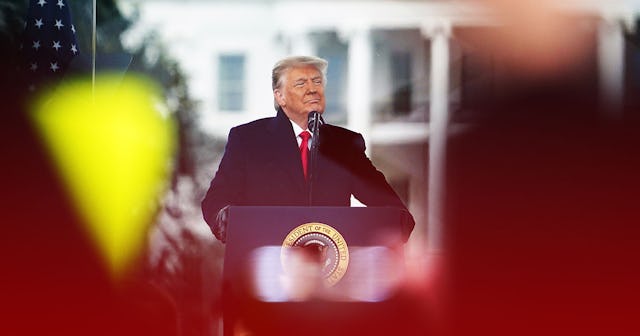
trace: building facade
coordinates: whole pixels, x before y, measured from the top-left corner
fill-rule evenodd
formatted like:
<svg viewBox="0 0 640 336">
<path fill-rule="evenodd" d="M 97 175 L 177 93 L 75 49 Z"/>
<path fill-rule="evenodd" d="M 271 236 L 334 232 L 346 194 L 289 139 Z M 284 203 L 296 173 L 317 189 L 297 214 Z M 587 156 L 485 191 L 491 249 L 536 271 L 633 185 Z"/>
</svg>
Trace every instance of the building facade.
<svg viewBox="0 0 640 336">
<path fill-rule="evenodd" d="M 294 54 L 313 54 L 329 60 L 326 118 L 329 122 L 345 126 L 364 135 L 373 161 L 382 170 L 412 211 L 418 223 L 409 244 L 439 251 L 444 220 L 442 216 L 447 137 L 474 119 L 473 108 L 479 94 L 474 88 L 495 84 L 493 77 L 501 65 L 465 37 L 479 31 L 490 30 L 505 24 L 499 12 L 478 1 L 170 1 L 138 0 L 129 3 L 130 9 L 139 12 L 139 20 L 127 39 L 132 44 L 148 31 L 156 31 L 187 74 L 191 95 L 201 103 L 201 121 L 204 128 L 216 137 L 225 138 L 231 127 L 262 117 L 274 115 L 270 73 L 273 64 L 282 57 Z M 579 30 L 595 42 L 589 53 L 595 55 L 595 72 L 602 101 L 614 107 L 624 104 L 629 55 L 624 35 L 636 30 L 635 21 L 640 8 L 634 1 L 562 1 L 553 9 L 579 19 Z"/>
</svg>

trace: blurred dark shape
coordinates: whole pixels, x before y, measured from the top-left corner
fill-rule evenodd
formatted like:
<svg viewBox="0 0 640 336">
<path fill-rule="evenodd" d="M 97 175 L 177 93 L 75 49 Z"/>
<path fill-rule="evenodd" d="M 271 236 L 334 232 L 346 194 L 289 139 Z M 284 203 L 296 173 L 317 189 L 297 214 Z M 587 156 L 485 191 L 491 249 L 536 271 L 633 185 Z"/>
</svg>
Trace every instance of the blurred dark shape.
<svg viewBox="0 0 640 336">
<path fill-rule="evenodd" d="M 127 275 L 118 279 L 113 278 L 77 213 L 38 134 L 29 119 L 28 104 L 23 88 L 18 85 L 22 78 L 17 66 L 21 60 L 17 51 L 23 26 L 23 8 L 13 2 L 0 1 L 0 49 L 7 53 L 0 65 L 3 74 L 0 87 L 0 98 L 3 104 L 0 120 L 0 175 L 4 180 L 0 198 L 0 268 L 2 272 L 0 279 L 0 298 L 2 298 L 0 335 L 176 335 L 178 331 L 176 306 L 165 292 L 152 284 L 144 267 L 144 260 L 139 260 Z"/>
<path fill-rule="evenodd" d="M 640 120 L 640 90 L 640 16 L 638 16 L 634 23 L 634 29 L 626 31 L 625 36 L 625 47 L 626 51 L 625 60 L 625 100 L 624 102 L 627 114 L 625 119 L 632 119 L 636 121 Z"/>
<path fill-rule="evenodd" d="M 19 48 L 21 41 L 20 37 L 24 26 L 24 21 L 19 6 L 11 2 L 0 1 L 0 46 L 2 46 L 3 55 L 1 67 L 3 71 L 0 81 L 1 96 L 12 96 L 7 90 L 16 82 L 18 72 Z"/>
<path fill-rule="evenodd" d="M 2 145 L 0 174 L 5 180 L 0 201 L 3 209 L 0 213 L 1 232 L 0 245 L 0 265 L 3 275 L 0 281 L 0 296 L 3 302 L 0 313 L 3 317 L 0 335 L 42 335 L 46 334 L 73 335 L 138 335 L 142 334 L 177 335 L 176 312 L 173 302 L 164 292 L 154 287 L 144 273 L 132 273 L 121 279 L 113 279 L 99 254 L 96 246 L 78 216 L 39 137 L 27 119 L 27 114 L 13 97 L 3 97 L 5 111 L 0 138 Z M 144 269 L 143 260 L 139 260 L 133 269 Z"/>
<path fill-rule="evenodd" d="M 580 47 L 567 54 L 576 56 L 567 60 L 566 45 L 559 48 L 552 44 L 545 50 L 537 51 L 515 57 L 508 43 L 529 44 L 526 34 L 518 35 L 520 25 L 511 25 L 496 27 L 464 27 L 456 28 L 454 33 L 461 45 L 463 54 L 462 69 L 463 82 L 461 89 L 462 100 L 461 113 L 453 114 L 454 121 L 471 121 L 490 122 L 487 120 L 543 118 L 569 119 L 574 118 L 581 120 L 598 118 L 603 112 L 597 110 L 599 92 L 596 27 L 596 22 L 588 17 L 566 19 L 578 25 L 569 32 L 580 42 Z M 549 53 L 557 56 L 538 68 L 535 64 L 540 53 Z M 504 40 L 504 35 L 514 36 L 514 41 Z M 590 109 L 582 109 L 583 105 Z"/>
<path fill-rule="evenodd" d="M 584 55 L 588 55 L 592 44 L 590 37 L 585 32 L 585 21 L 593 19 L 581 15 L 569 14 L 569 11 L 563 10 L 557 2 L 552 0 L 522 0 L 518 1 L 504 0 L 480 0 L 493 15 L 498 27 L 505 29 L 498 29 L 476 41 L 485 52 L 497 52 L 501 57 L 502 62 L 517 70 L 520 74 L 533 78 L 547 78 L 554 77 L 559 78 L 558 73 L 574 66 Z"/>
<path fill-rule="evenodd" d="M 640 330 L 635 318 L 640 312 L 638 307 L 640 270 L 636 265 L 640 254 L 640 213 L 637 209 L 640 189 L 640 125 L 631 116 L 638 112 L 626 109 L 619 120 L 608 118 L 609 113 L 598 105 L 595 51 L 576 58 L 561 71 L 532 77 L 516 68 L 509 68 L 501 78 L 500 92 L 478 108 L 477 117 L 467 131 L 450 139 L 447 154 L 447 182 L 445 250 L 448 254 L 448 335 L 638 335 Z"/>
</svg>

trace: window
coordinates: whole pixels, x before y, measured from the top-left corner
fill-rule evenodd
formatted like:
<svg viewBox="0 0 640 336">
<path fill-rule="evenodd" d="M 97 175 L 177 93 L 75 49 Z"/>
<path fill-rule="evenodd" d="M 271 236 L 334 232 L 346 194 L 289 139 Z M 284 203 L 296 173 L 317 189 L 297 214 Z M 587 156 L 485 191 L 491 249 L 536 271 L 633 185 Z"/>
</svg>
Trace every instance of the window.
<svg viewBox="0 0 640 336">
<path fill-rule="evenodd" d="M 412 108 L 412 85 L 411 76 L 412 72 L 411 67 L 412 58 L 410 52 L 393 52 L 391 56 L 393 95 L 393 110 L 396 115 L 405 115 L 410 113 Z"/>
<path fill-rule="evenodd" d="M 245 56 L 236 54 L 234 55 L 220 55 L 218 59 L 218 108 L 222 111 L 242 111 L 244 108 L 245 61 Z"/>
</svg>

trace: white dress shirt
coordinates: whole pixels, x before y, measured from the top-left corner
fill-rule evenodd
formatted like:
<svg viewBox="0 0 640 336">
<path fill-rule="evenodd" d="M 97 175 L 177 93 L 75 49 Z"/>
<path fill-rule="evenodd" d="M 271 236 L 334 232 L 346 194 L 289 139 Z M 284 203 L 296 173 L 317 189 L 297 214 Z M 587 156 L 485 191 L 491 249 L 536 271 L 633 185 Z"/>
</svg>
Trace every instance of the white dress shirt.
<svg viewBox="0 0 640 336">
<path fill-rule="evenodd" d="M 299 125 L 294 122 L 290 120 L 291 123 L 293 128 L 294 134 L 296 135 L 296 139 L 298 146 L 299 147 L 300 147 L 302 140 L 302 139 L 299 134 L 305 131 L 309 133 L 311 135 L 308 141 L 308 145 L 310 150 L 313 139 L 313 133 L 311 132 L 307 129 L 303 130 Z"/>
</svg>

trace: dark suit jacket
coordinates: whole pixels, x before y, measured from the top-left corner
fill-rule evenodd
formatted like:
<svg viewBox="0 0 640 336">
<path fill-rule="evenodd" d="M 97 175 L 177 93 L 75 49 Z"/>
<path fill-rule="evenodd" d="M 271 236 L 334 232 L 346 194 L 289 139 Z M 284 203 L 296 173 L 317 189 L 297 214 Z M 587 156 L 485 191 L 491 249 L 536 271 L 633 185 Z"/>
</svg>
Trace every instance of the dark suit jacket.
<svg viewBox="0 0 640 336">
<path fill-rule="evenodd" d="M 207 223 L 213 228 L 218 211 L 226 205 L 281 206 L 349 206 L 352 193 L 360 201 L 368 206 L 387 206 L 396 207 L 406 210 L 405 206 L 387 182 L 382 173 L 377 170 L 366 156 L 364 140 L 361 135 L 343 128 L 326 124 L 320 128 L 319 154 L 311 183 L 305 181 L 302 168 L 299 148 L 289 118 L 280 110 L 275 117 L 260 119 L 231 129 L 223 158 L 218 170 L 202 203 L 203 214 Z M 414 222 L 407 210 L 407 220 L 402 225 L 405 241 L 414 227 Z M 309 197 L 310 185 L 312 190 L 311 201 Z"/>
</svg>

